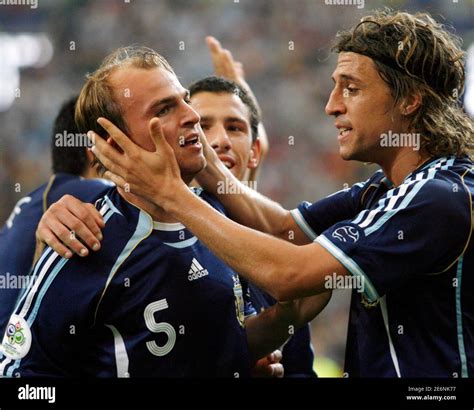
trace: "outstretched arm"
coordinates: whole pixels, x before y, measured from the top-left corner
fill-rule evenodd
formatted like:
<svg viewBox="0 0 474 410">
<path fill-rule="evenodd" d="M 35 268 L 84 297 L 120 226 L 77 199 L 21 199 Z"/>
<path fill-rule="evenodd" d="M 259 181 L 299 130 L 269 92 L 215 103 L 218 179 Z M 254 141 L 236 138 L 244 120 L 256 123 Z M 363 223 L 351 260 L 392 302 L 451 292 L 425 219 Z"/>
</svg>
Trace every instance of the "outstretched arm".
<svg viewBox="0 0 474 410">
<path fill-rule="evenodd" d="M 192 193 L 182 180 L 177 162 L 172 149 L 162 134 L 159 119 L 155 118 L 150 121 L 150 135 L 156 146 L 156 152 L 145 151 L 134 143 L 109 121 L 101 118 L 99 122 L 108 132 L 124 152 L 120 153 L 100 138 L 93 138 L 95 145 L 93 151 L 108 170 L 104 175 L 121 187 L 127 187 L 134 193 L 147 199 L 171 214 L 183 223 L 221 259 L 235 270 L 279 300 L 289 300 L 325 292 L 325 279 L 334 273 L 341 275 L 349 274 L 346 268 L 324 248 L 316 243 L 303 246 L 298 246 L 240 225 L 228 219 Z M 87 134 L 94 136 L 93 131 Z"/>
</svg>

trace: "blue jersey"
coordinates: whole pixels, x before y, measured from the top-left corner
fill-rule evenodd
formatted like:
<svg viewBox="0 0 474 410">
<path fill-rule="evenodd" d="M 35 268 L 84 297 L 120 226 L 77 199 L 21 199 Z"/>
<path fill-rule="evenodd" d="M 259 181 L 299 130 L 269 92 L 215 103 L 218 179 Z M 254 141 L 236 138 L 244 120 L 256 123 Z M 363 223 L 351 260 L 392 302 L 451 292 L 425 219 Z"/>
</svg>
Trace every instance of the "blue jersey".
<svg viewBox="0 0 474 410">
<path fill-rule="evenodd" d="M 309 323 L 295 332 L 284 345 L 281 349 L 283 356 L 281 363 L 284 368 L 284 377 L 289 378 L 296 378 L 317 377 L 313 369 L 314 353 L 311 341 L 311 333 Z M 251 283 L 249 284 L 250 296 L 250 301 L 255 310 L 259 312 L 275 304 L 276 300 Z"/>
<path fill-rule="evenodd" d="M 76 175 L 59 173 L 52 176 L 48 182 L 18 201 L 6 223 L 0 231 L 0 277 L 3 282 L 0 286 L 0 329 L 1 335 L 11 313 L 19 293 L 28 283 L 28 275 L 32 265 L 36 245 L 35 232 L 38 224 L 43 214 L 50 205 L 58 200 L 65 194 L 70 194 L 85 202 L 92 202 L 101 197 L 110 189 L 111 185 L 107 181 L 99 179 L 84 179 Z"/>
<path fill-rule="evenodd" d="M 245 316 L 256 313 L 245 300 L 246 289 L 240 284 L 238 275 L 223 263 L 181 224 L 154 223 L 150 215 L 124 200 L 114 188 L 96 205 L 104 217 L 105 225 L 101 250 L 85 258 L 75 256 L 67 261 L 48 248 L 35 266 L 31 287 L 20 299 L 10 320 L 2 343 L 5 355 L 0 362 L 0 373 L 9 376 L 22 376 L 148 377 L 244 377 L 250 374 L 250 360 L 244 324 Z M 222 212 L 222 206 L 212 197 L 202 193 L 203 199 Z"/>
<path fill-rule="evenodd" d="M 351 284 L 360 286 L 353 290 L 347 340 L 345 368 L 348 377 L 474 377 L 474 264 L 472 202 L 474 191 L 474 170 L 472 161 L 467 158 L 441 157 L 426 163 L 407 176 L 400 186 L 394 187 L 381 171 L 376 172 L 368 181 L 332 195 L 314 204 L 303 203 L 291 213 L 304 232 L 331 253 L 352 275 L 351 279 L 361 278 Z"/>
</svg>

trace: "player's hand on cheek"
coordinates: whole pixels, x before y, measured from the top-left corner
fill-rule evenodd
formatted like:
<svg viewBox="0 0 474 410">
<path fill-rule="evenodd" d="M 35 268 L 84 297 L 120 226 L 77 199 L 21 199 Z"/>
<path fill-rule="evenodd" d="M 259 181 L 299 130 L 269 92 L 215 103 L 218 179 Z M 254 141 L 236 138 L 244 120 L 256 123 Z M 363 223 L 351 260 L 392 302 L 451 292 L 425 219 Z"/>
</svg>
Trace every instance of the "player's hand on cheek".
<svg viewBox="0 0 474 410">
<path fill-rule="evenodd" d="M 263 358 L 257 361 L 252 370 L 252 377 L 263 377 L 282 378 L 284 375 L 284 367 L 280 362 L 282 359 L 282 352 L 279 350 L 275 350 L 275 351 Z"/>
<path fill-rule="evenodd" d="M 203 153 L 206 159 L 207 163 L 219 163 L 221 162 L 216 152 L 209 143 L 204 133 L 201 128 L 199 139 L 203 147 Z"/>
<path fill-rule="evenodd" d="M 163 135 L 158 118 L 153 118 L 149 124 L 149 131 L 156 148 L 154 152 L 147 151 L 137 145 L 110 121 L 104 118 L 99 118 L 98 122 L 118 145 L 123 152 L 121 153 L 92 131 L 87 134 L 94 144 L 92 151 L 107 170 L 104 174 L 105 178 L 109 179 L 126 192 L 130 192 L 160 206 L 170 199 L 179 185 L 185 186 L 181 178 L 179 167 L 172 149 Z"/>
<path fill-rule="evenodd" d="M 70 258 L 75 253 L 81 256 L 87 256 L 89 252 L 86 246 L 95 251 L 100 250 L 100 242 L 102 238 L 101 230 L 105 225 L 99 212 L 92 204 L 84 203 L 70 195 L 65 195 L 57 202 L 50 206 L 41 219 L 37 227 L 36 236 L 37 240 L 45 243 L 63 257 Z"/>
</svg>

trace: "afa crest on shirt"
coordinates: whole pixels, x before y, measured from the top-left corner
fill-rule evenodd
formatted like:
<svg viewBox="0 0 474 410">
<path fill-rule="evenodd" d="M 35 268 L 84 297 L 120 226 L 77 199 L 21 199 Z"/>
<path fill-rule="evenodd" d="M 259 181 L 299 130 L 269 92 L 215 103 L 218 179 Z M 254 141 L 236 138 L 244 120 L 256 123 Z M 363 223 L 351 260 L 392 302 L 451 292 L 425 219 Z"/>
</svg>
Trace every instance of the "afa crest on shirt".
<svg viewBox="0 0 474 410">
<path fill-rule="evenodd" d="M 366 309 L 370 309 L 375 307 L 379 305 L 380 301 L 380 299 L 375 300 L 377 301 L 371 302 L 370 302 L 364 294 L 361 294 L 361 302 L 362 304 Z"/>
<path fill-rule="evenodd" d="M 243 290 L 238 276 L 236 275 L 232 276 L 234 283 L 233 290 L 235 298 L 236 316 L 239 323 L 241 327 L 244 327 L 245 318 L 244 309 L 245 304 L 244 306 Z"/>
</svg>

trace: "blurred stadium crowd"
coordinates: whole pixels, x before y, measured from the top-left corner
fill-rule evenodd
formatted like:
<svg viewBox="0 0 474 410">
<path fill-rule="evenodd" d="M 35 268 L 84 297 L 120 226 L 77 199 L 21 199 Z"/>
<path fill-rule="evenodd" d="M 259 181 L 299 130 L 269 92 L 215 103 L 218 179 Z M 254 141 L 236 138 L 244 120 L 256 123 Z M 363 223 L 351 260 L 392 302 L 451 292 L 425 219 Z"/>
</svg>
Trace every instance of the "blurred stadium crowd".
<svg viewBox="0 0 474 410">
<path fill-rule="evenodd" d="M 411 11 L 426 10 L 456 28 L 456 32 L 463 37 L 465 49 L 474 41 L 474 4 L 472 0 L 433 0 L 365 1 L 364 7 L 326 5 L 323 0 L 38 0 L 38 7 L 20 6 L 0 6 L 0 76 L 4 77 L 7 59 L 22 54 L 21 47 L 6 50 L 6 39 L 21 33 L 45 34 L 52 43 L 53 56 L 49 63 L 40 68 L 30 67 L 20 71 L 20 94 L 9 108 L 0 113 L 0 224 L 4 223 L 16 202 L 35 187 L 45 182 L 50 172 L 50 131 L 53 119 L 61 103 L 80 89 L 86 73 L 93 70 L 106 54 L 117 47 L 137 43 L 154 48 L 168 59 L 184 86 L 213 72 L 204 39 L 206 35 L 213 35 L 243 63 L 247 79 L 259 101 L 270 142 L 270 151 L 259 180 L 258 190 L 290 208 L 305 200 L 313 201 L 363 179 L 373 171 L 374 165 L 363 166 L 342 161 L 338 155 L 336 133 L 332 119 L 325 115 L 324 108 L 332 86 L 330 77 L 336 58 L 330 53 L 330 43 L 337 31 L 348 26 L 372 9 L 385 6 Z M 343 291 L 336 295 L 324 313 L 313 322 L 313 337 L 317 359 L 325 356 L 341 367 L 343 362 L 349 292 Z M 334 374 L 326 367 L 320 374 Z"/>
</svg>

